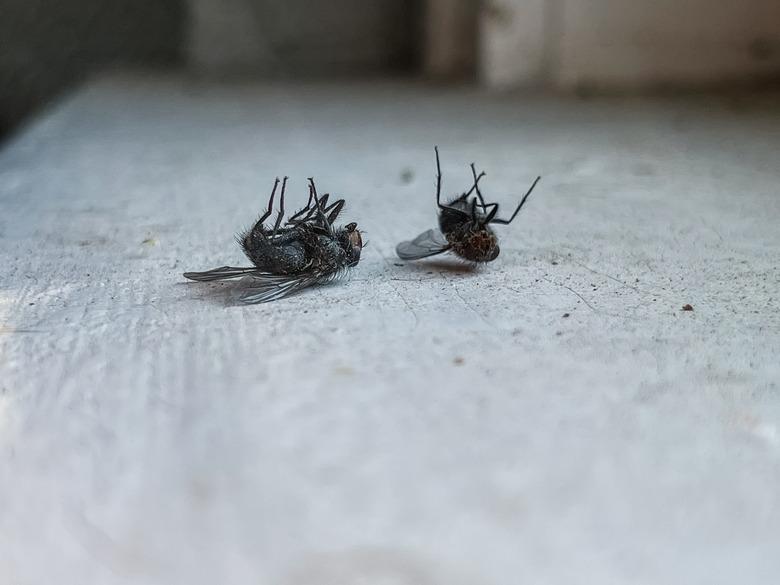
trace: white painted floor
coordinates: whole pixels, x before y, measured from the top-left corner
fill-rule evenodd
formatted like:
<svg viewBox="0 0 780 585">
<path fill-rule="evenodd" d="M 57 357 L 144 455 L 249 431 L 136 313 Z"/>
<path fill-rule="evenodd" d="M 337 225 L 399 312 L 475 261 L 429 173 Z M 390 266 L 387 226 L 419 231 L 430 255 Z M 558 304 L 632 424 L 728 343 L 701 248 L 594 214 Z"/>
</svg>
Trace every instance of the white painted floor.
<svg viewBox="0 0 780 585">
<path fill-rule="evenodd" d="M 392 83 L 209 87 L 181 80 L 113 77 L 94 83 L 44 114 L 0 152 L 0 582 L 14 585 L 209 584 L 336 585 L 693 584 L 777 584 L 780 561 L 780 96 L 591 100 L 509 96 Z M 305 203 L 305 177 L 349 200 L 343 221 L 357 221 L 371 242 L 351 280 L 267 305 L 234 306 L 224 285 L 186 283 L 181 272 L 243 262 L 232 236 L 259 215 L 276 175 L 291 175 L 291 206 Z M 405 264 L 394 258 L 394 244 L 435 224 L 433 144 L 440 145 L 448 195 L 468 186 L 470 160 L 486 170 L 485 193 L 508 211 L 537 174 L 545 177 L 514 225 L 499 229 L 503 251 L 497 261 L 474 273 L 445 260 Z"/>
</svg>

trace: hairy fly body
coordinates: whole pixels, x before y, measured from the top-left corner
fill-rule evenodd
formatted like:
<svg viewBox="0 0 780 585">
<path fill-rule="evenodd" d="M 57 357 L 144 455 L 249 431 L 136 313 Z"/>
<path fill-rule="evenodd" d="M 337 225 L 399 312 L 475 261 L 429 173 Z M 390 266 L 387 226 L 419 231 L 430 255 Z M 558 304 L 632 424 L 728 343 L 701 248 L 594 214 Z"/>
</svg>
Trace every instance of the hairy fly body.
<svg viewBox="0 0 780 585">
<path fill-rule="evenodd" d="M 358 264 L 363 246 L 361 234 L 354 222 L 338 229 L 333 226 L 344 205 L 344 199 L 339 199 L 328 206 L 328 194 L 318 197 L 313 179 L 309 179 L 309 198 L 306 206 L 283 222 L 286 182 L 286 176 L 281 185 L 279 211 L 272 225 L 265 223 L 272 214 L 276 192 L 280 181 L 276 178 L 266 211 L 251 228 L 237 238 L 243 250 L 254 266 L 245 268 L 225 266 L 204 272 L 186 272 L 183 276 L 194 281 L 210 281 L 243 278 L 247 287 L 239 300 L 245 303 L 261 303 L 279 299 L 312 285 L 330 282 L 344 275 L 348 269 Z"/>
<path fill-rule="evenodd" d="M 499 203 L 485 203 L 478 183 L 486 173 L 477 174 L 474 163 L 471 167 L 474 182 L 472 188 L 446 204 L 441 203 L 442 177 L 438 149 L 435 147 L 437 172 L 436 200 L 439 211 L 439 229 L 429 229 L 410 241 L 401 242 L 396 248 L 397 255 L 404 260 L 415 260 L 451 251 L 464 260 L 479 263 L 489 262 L 496 259 L 500 252 L 497 237 L 489 224 L 499 224 L 508 225 L 514 220 L 541 178 L 538 176 L 509 219 L 497 218 Z"/>
</svg>

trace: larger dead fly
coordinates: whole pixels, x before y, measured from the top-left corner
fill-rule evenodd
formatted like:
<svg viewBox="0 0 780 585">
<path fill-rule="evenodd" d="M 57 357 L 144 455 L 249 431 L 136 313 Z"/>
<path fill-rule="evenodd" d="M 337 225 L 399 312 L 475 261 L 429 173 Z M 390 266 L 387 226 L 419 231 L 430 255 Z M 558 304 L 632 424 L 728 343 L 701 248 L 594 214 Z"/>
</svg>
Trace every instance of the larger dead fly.
<svg viewBox="0 0 780 585">
<path fill-rule="evenodd" d="M 525 204 L 541 177 L 537 177 L 509 218 L 503 219 L 498 217 L 499 203 L 485 203 L 478 183 L 486 173 L 477 174 L 474 163 L 471 167 L 474 183 L 470 190 L 447 203 L 441 203 L 442 177 L 438 149 L 435 147 L 437 172 L 436 193 L 436 201 L 439 211 L 439 229 L 429 229 L 410 241 L 401 242 L 396 248 L 397 255 L 404 260 L 415 260 L 451 251 L 464 260 L 481 263 L 493 261 L 498 257 L 500 250 L 497 237 L 490 227 L 491 224 L 507 225 L 511 223 Z"/>
<path fill-rule="evenodd" d="M 328 206 L 329 195 L 318 196 L 313 179 L 309 179 L 309 199 L 306 206 L 283 222 L 287 176 L 281 183 L 279 211 L 273 224 L 266 225 L 266 221 L 273 213 L 275 195 L 280 182 L 276 179 L 266 210 L 253 227 L 237 238 L 245 253 L 254 266 L 245 268 L 225 266 L 207 271 L 183 273 L 186 278 L 197 281 L 211 281 L 243 278 L 246 286 L 240 300 L 245 303 L 261 303 L 279 299 L 313 285 L 331 282 L 342 276 L 359 262 L 363 245 L 361 234 L 355 222 L 336 229 L 334 224 L 344 205 L 344 199 L 339 199 Z"/>
</svg>

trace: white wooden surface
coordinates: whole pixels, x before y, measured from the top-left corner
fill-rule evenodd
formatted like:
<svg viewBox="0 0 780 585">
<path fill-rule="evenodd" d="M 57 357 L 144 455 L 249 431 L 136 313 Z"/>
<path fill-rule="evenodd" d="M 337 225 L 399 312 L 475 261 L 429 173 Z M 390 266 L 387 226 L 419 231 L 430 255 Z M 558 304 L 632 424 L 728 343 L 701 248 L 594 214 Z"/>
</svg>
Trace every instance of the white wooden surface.
<svg viewBox="0 0 780 585">
<path fill-rule="evenodd" d="M 0 154 L 0 582 L 17 585 L 270 583 L 287 585 L 593 583 L 776 583 L 780 565 L 779 243 L 780 121 L 770 99 L 578 102 L 539 98 L 511 99 L 398 85 L 203 87 L 182 81 L 115 78 L 95 83 L 41 117 Z M 232 234 L 252 221 L 263 205 L 274 175 L 293 176 L 292 190 L 303 203 L 307 175 L 350 201 L 344 220 L 357 220 L 371 241 L 352 281 L 265 306 L 237 307 L 226 302 L 225 287 L 184 283 L 180 272 L 242 261 Z M 502 231 L 501 258 L 478 273 L 455 270 L 446 261 L 403 265 L 393 257 L 394 243 L 432 225 L 433 143 L 441 145 L 448 194 L 467 185 L 467 161 L 487 169 L 486 193 L 509 208 L 537 172 L 546 177 L 516 224 Z"/>
</svg>

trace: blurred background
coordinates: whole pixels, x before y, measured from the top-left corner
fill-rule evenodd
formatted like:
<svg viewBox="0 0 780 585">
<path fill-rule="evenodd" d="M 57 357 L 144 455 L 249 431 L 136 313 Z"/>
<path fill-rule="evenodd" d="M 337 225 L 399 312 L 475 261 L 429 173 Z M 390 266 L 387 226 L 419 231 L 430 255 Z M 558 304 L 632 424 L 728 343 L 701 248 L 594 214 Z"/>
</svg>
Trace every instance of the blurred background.
<svg viewBox="0 0 780 585">
<path fill-rule="evenodd" d="M 106 69 L 125 68 L 176 69 L 218 79 L 245 77 L 421 76 L 450 81 L 471 82 L 498 89 L 534 86 L 579 91 L 667 90 L 774 84 L 780 75 L 780 3 L 776 0 L 379 0 L 332 0 L 328 2 L 293 0 L 64 0 L 54 3 L 35 0 L 1 0 L 0 31 L 0 136 L 5 136 L 53 98 L 88 77 Z"/>
</svg>

